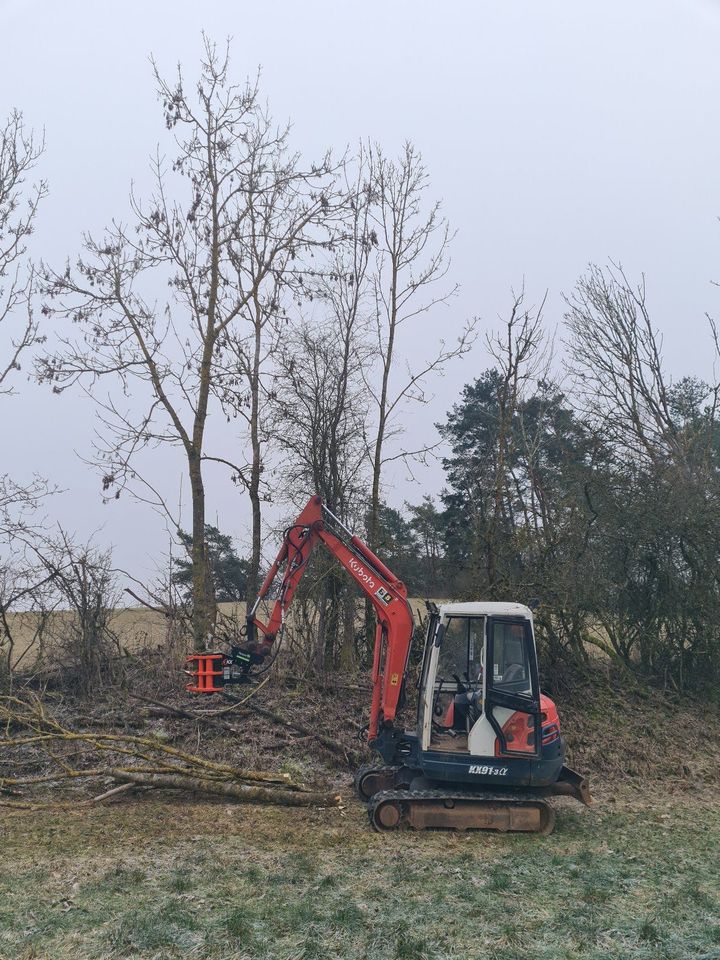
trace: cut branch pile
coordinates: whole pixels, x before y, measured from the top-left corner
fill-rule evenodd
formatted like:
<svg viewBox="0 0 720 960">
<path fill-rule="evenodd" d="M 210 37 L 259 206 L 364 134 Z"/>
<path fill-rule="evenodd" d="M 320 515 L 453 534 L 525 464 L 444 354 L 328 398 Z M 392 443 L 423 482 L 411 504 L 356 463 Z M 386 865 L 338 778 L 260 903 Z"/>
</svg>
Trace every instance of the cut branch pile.
<svg viewBox="0 0 720 960">
<path fill-rule="evenodd" d="M 70 729 L 48 714 L 46 707 L 40 700 L 25 700 L 10 696 L 0 697 L 0 803 L 11 806 L 30 807 L 57 806 L 57 801 L 47 803 L 47 790 L 60 791 L 63 785 L 80 781 L 103 784 L 103 792 L 84 802 L 97 802 L 134 788 L 183 790 L 221 796 L 241 802 L 295 806 L 338 806 L 340 796 L 312 791 L 293 781 L 289 775 L 242 769 L 182 751 L 150 736 Z M 35 798 L 39 790 L 44 794 L 42 799 Z"/>
<path fill-rule="evenodd" d="M 130 694 L 131 698 L 153 706 L 165 714 L 224 730 L 236 735 L 241 733 L 240 729 L 221 718 L 229 714 L 236 715 L 240 712 L 251 712 L 269 721 L 276 728 L 290 730 L 312 740 L 326 753 L 331 755 L 337 764 L 355 768 L 367 759 L 362 752 L 326 735 L 295 717 L 280 714 L 251 700 L 252 695 L 268 681 L 263 681 L 241 700 L 226 693 L 221 694 L 231 705 L 220 710 L 197 712 L 160 700 L 135 693 Z"/>
</svg>

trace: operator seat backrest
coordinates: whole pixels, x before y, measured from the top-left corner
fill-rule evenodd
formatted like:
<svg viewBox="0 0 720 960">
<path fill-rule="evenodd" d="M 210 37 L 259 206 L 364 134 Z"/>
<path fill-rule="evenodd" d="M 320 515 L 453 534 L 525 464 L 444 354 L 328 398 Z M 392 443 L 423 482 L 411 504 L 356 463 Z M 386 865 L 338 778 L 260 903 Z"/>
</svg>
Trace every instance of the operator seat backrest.
<svg viewBox="0 0 720 960">
<path fill-rule="evenodd" d="M 508 667 L 503 677 L 503 682 L 511 682 L 525 680 L 525 667 L 520 663 L 511 663 Z"/>
</svg>

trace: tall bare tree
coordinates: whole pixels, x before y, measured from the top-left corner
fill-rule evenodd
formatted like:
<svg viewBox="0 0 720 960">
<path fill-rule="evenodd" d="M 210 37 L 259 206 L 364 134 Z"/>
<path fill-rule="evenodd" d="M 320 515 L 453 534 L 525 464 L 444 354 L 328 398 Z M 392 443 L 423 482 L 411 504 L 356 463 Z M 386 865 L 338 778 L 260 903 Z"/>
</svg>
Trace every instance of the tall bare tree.
<svg viewBox="0 0 720 960">
<path fill-rule="evenodd" d="M 487 336 L 487 350 L 495 360 L 498 373 L 496 396 L 498 416 L 497 429 L 497 447 L 490 517 L 486 529 L 487 578 L 492 591 L 497 585 L 497 561 L 508 502 L 512 502 L 512 494 L 508 495 L 508 487 L 518 486 L 512 475 L 512 464 L 516 452 L 513 448 L 517 434 L 515 423 L 520 408 L 526 398 L 526 390 L 547 376 L 546 340 L 542 318 L 544 302 L 536 309 L 525 307 L 525 293 L 513 294 L 513 302 L 508 319 L 502 329 Z"/>
<path fill-rule="evenodd" d="M 154 164 L 155 190 L 147 204 L 131 196 L 132 227 L 114 222 L 99 242 L 88 236 L 75 269 L 44 272 L 51 311 L 72 323 L 72 331 L 61 334 L 59 347 L 43 359 L 39 374 L 59 391 L 81 381 L 98 403 L 101 439 L 95 455 L 103 470 L 105 490 L 118 496 L 125 486 L 167 509 L 166 498 L 140 471 L 139 455 L 148 448 L 170 445 L 182 449 L 192 499 L 193 637 L 196 648 L 205 645 L 216 615 L 208 584 L 204 466 L 209 461 L 226 464 L 255 496 L 259 459 L 217 456 L 207 449 L 207 419 L 231 343 L 247 341 L 243 325 L 260 310 L 266 318 L 280 311 L 273 293 L 306 245 L 315 242 L 333 211 L 329 196 L 334 177 L 329 156 L 306 168 L 288 150 L 288 128 L 276 128 L 260 99 L 257 83 L 239 87 L 230 82 L 228 49 L 221 53 L 206 39 L 199 80 L 194 90 L 188 90 L 180 69 L 174 82 L 164 80 L 155 66 L 155 78 L 167 128 L 172 133 L 175 153 L 169 163 L 158 153 Z M 249 338 L 255 342 L 263 326 L 254 325 Z M 258 357 L 254 354 L 249 363 L 255 371 Z M 260 405 L 257 392 L 250 404 Z"/>
<path fill-rule="evenodd" d="M 292 313 L 304 304 L 323 275 L 325 251 L 331 251 L 345 232 L 345 190 L 334 178 L 340 170 L 327 155 L 319 168 L 302 168 L 299 154 L 288 154 L 288 129 L 284 130 L 254 158 L 254 179 L 262 188 L 247 192 L 246 209 L 248 223 L 244 270 L 246 287 L 252 293 L 238 314 L 241 321 L 227 330 L 213 388 L 227 414 L 244 425 L 250 448 L 244 462 L 232 465 L 234 479 L 246 487 L 251 502 L 252 533 L 248 596 L 256 594 L 261 557 L 262 500 L 270 497 L 270 489 L 265 481 L 266 451 L 271 434 L 270 415 L 279 393 L 274 390 L 272 377 L 274 362 L 292 339 L 288 324 Z"/>
<path fill-rule="evenodd" d="M 15 110 L 0 128 L 0 396 L 13 393 L 13 378 L 21 368 L 23 355 L 42 340 L 32 306 L 32 299 L 35 283 L 34 273 L 28 257 L 27 242 L 33 231 L 39 206 L 48 191 L 44 179 L 32 185 L 27 181 L 43 151 L 44 143 L 25 127 L 22 114 Z M 0 557 L 0 683 L 10 679 L 16 661 L 10 611 L 35 601 L 48 580 L 24 555 L 22 539 L 28 532 L 29 519 L 47 491 L 47 485 L 40 477 L 23 484 L 8 473 L 0 471 L 0 544 L 3 548 Z"/>
<path fill-rule="evenodd" d="M 275 426 L 284 447 L 282 462 L 283 492 L 288 500 L 295 505 L 306 499 L 309 490 L 319 493 L 328 507 L 344 524 L 352 526 L 363 519 L 360 504 L 364 503 L 366 452 L 363 436 L 367 406 L 362 385 L 360 365 L 352 336 L 346 331 L 347 339 L 343 340 L 338 328 L 329 323 L 322 327 L 306 326 L 296 332 L 283 354 L 280 369 L 282 392 L 278 397 Z M 356 591 L 330 558 L 319 554 L 313 564 L 321 587 L 317 593 L 318 619 L 314 660 L 318 670 L 333 659 L 341 646 L 347 660 L 353 651 Z M 344 624 L 343 637 L 340 641 L 341 619 Z"/>
<path fill-rule="evenodd" d="M 48 191 L 44 179 L 31 186 L 28 179 L 43 151 L 44 143 L 25 127 L 22 115 L 15 110 L 0 129 L 0 395 L 13 393 L 12 377 L 20 368 L 23 355 L 42 339 L 32 307 L 32 295 L 34 287 L 34 274 L 28 258 L 27 242 L 34 229 L 38 207 Z M 20 486 L 8 474 L 0 472 L 0 522 L 7 529 L 10 513 L 34 504 L 46 489 L 39 479 L 27 486 Z"/>
<path fill-rule="evenodd" d="M 369 187 L 362 157 L 357 165 L 347 165 L 345 187 L 347 198 L 343 240 L 336 244 L 322 271 L 315 276 L 313 298 L 318 316 L 313 323 L 306 322 L 286 340 L 279 355 L 273 428 L 278 445 L 283 449 L 282 465 L 285 497 L 299 507 L 310 490 L 319 493 L 330 510 L 347 526 L 362 524 L 368 478 L 366 450 L 369 404 L 362 376 L 374 350 L 370 341 L 368 267 L 374 246 L 369 218 Z M 318 604 L 319 611 L 314 661 L 319 670 L 338 653 L 346 665 L 355 658 L 356 588 L 325 558 L 318 557 L 315 565 L 321 581 Z"/>
<path fill-rule="evenodd" d="M 34 276 L 27 258 L 27 240 L 33 231 L 39 205 L 48 191 L 44 179 L 31 186 L 26 181 L 43 151 L 44 143 L 36 139 L 32 131 L 27 131 L 20 112 L 14 111 L 0 130 L 0 322 L 3 334 L 7 331 L 8 340 L 0 357 L 0 394 L 9 392 L 11 388 L 9 381 L 12 372 L 19 369 L 22 354 L 38 341 L 38 325 L 32 311 L 31 298 Z M 22 317 L 16 332 L 10 330 L 11 324 L 17 321 L 21 313 Z"/>
<path fill-rule="evenodd" d="M 388 441 L 402 433 L 399 414 L 408 403 L 425 403 L 428 378 L 441 371 L 448 362 L 468 352 L 474 337 L 474 321 L 466 324 L 455 341 L 449 344 L 443 336 L 438 336 L 436 348 L 423 360 L 410 362 L 404 357 L 400 340 L 402 334 L 413 337 L 413 324 L 436 307 L 447 304 L 458 288 L 453 285 L 444 285 L 450 265 L 449 250 L 452 234 L 438 202 L 427 204 L 429 176 L 420 154 L 411 143 L 406 143 L 398 160 L 389 159 L 378 146 L 373 146 L 367 152 L 372 199 L 371 215 L 373 227 L 372 240 L 376 244 L 372 280 L 377 370 L 368 376 L 368 385 L 375 404 L 373 437 L 368 447 L 371 469 L 371 489 L 368 533 L 370 545 L 375 548 L 378 542 L 383 468 L 390 460 L 423 457 L 433 444 L 421 442 L 415 450 L 398 449 L 388 452 Z"/>
<path fill-rule="evenodd" d="M 621 266 L 611 262 L 606 268 L 592 265 L 567 299 L 566 321 L 571 335 L 569 341 L 569 366 L 576 379 L 576 390 L 588 413 L 601 423 L 605 434 L 630 456 L 660 463 L 668 457 L 684 459 L 689 436 L 674 413 L 672 385 L 663 366 L 661 336 L 654 326 L 648 309 L 644 277 L 638 284 L 632 283 Z M 708 450 L 712 443 L 720 391 L 720 382 L 709 387 L 706 445 Z M 716 325 L 710 320 L 710 328 L 716 355 L 719 347 Z"/>
</svg>

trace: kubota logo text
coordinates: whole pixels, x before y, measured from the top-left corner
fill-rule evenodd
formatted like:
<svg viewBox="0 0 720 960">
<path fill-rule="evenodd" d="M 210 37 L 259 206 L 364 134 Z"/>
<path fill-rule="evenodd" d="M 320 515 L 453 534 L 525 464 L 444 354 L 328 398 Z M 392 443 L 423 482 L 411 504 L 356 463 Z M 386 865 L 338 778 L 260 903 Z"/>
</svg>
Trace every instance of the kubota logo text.
<svg viewBox="0 0 720 960">
<path fill-rule="evenodd" d="M 373 578 L 365 571 L 363 566 L 355 560 L 351 558 L 348 562 L 349 567 L 354 573 L 356 577 L 368 585 L 371 589 L 375 589 L 376 584 Z"/>
</svg>

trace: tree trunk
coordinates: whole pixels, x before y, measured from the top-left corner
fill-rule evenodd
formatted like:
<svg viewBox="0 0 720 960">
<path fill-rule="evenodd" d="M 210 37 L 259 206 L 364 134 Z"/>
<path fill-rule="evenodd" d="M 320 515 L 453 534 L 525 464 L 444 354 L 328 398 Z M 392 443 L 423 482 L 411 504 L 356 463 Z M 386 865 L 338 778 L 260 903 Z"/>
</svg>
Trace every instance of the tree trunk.
<svg viewBox="0 0 720 960">
<path fill-rule="evenodd" d="M 338 806 L 341 799 L 339 795 L 274 789 L 258 786 L 248 786 L 230 782 L 172 774 L 134 773 L 128 770 L 109 769 L 107 774 L 117 780 L 158 788 L 183 789 L 223 796 L 249 803 L 262 803 L 293 806 Z"/>
<path fill-rule="evenodd" d="M 260 369 L 263 321 L 262 308 L 256 297 L 254 305 L 255 310 L 254 323 L 254 348 L 251 374 L 250 379 L 251 397 L 250 426 L 251 452 L 251 467 L 248 491 L 252 512 L 252 541 L 251 558 L 247 589 L 247 600 L 250 604 L 258 593 L 261 556 L 261 511 L 260 486 L 262 462 L 261 458 L 260 425 Z"/>
<path fill-rule="evenodd" d="M 328 596 L 328 580 L 326 575 L 323 579 L 320 596 L 318 602 L 318 624 L 314 659 L 316 671 L 320 673 L 324 670 L 325 662 L 325 650 L 327 630 Z"/>
<path fill-rule="evenodd" d="M 352 586 L 346 584 L 343 599 L 343 631 L 342 644 L 340 652 L 340 667 L 343 672 L 352 672 L 357 665 L 357 652 L 355 642 L 355 635 L 357 608 L 356 597 Z"/>
<path fill-rule="evenodd" d="M 208 638 L 213 631 L 216 614 L 213 590 L 209 578 L 205 537 L 205 494 L 199 458 L 192 456 L 188 458 L 192 503 L 192 629 L 194 650 L 201 651 L 205 649 Z"/>
<path fill-rule="evenodd" d="M 397 318 L 397 297 L 398 267 L 397 258 L 394 251 L 391 255 L 391 276 L 390 303 L 388 319 L 388 334 L 383 365 L 383 372 L 378 414 L 378 425 L 372 466 L 373 470 L 371 500 L 371 512 L 368 526 L 369 546 L 373 552 L 377 552 L 379 540 L 379 522 L 380 490 L 382 467 L 382 456 L 386 430 L 390 372 L 392 367 Z M 365 601 L 365 629 L 368 645 L 372 645 L 374 634 L 375 617 L 371 602 Z"/>
<path fill-rule="evenodd" d="M 250 570 L 247 581 L 246 598 L 248 605 L 253 602 L 258 592 L 261 555 L 261 526 L 262 518 L 259 488 L 260 484 L 260 466 L 253 456 L 249 489 L 249 495 L 251 503 L 252 529 L 252 540 Z"/>
<path fill-rule="evenodd" d="M 342 585 L 337 576 L 332 573 L 329 575 L 328 594 L 328 609 L 325 636 L 325 664 L 332 669 L 336 665 L 341 642 L 340 634 L 341 620 Z"/>
</svg>

